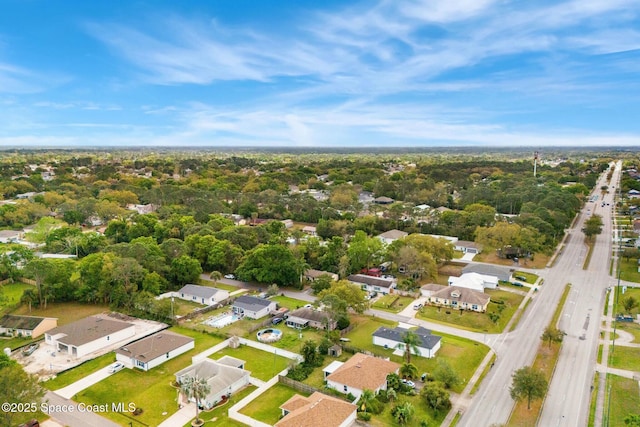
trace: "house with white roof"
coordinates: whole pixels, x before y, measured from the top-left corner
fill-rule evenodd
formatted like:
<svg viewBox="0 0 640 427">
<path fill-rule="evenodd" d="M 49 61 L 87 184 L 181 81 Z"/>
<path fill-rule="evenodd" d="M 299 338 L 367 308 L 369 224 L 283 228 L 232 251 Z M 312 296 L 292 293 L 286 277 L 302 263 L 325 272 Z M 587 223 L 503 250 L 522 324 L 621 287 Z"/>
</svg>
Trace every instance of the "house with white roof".
<svg viewBox="0 0 640 427">
<path fill-rule="evenodd" d="M 477 273 L 465 273 L 458 277 L 454 276 L 450 276 L 448 280 L 449 286 L 456 286 L 471 289 L 482 292 L 486 289 L 496 289 L 498 286 L 498 278 L 495 276 L 485 275 Z"/>
<path fill-rule="evenodd" d="M 178 291 L 176 296 L 181 299 L 207 305 L 213 305 L 221 302 L 228 298 L 229 298 L 229 292 L 225 290 L 210 287 L 191 284 L 187 284 Z"/>
</svg>

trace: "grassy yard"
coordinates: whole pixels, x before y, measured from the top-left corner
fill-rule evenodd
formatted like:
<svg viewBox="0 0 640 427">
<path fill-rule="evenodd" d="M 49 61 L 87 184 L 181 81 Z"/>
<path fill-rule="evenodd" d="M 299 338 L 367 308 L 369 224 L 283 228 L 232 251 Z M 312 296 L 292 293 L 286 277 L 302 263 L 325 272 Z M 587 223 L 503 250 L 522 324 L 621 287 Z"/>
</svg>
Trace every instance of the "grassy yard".
<svg viewBox="0 0 640 427">
<path fill-rule="evenodd" d="M 436 357 L 429 359 L 413 356 L 410 361 L 416 365 L 420 373 L 433 371 L 440 360 L 446 360 L 458 374 L 463 382 L 454 388 L 453 392 L 461 392 L 489 350 L 485 345 L 447 334 L 437 333 L 442 339 L 441 347 Z M 345 336 L 351 340 L 349 345 L 378 355 L 390 357 L 391 360 L 400 364 L 403 363 L 403 358 L 392 354 L 394 350 L 372 345 L 372 334 L 379 326 L 392 327 L 396 326 L 391 322 L 376 318 L 361 316 L 355 329 Z M 328 358 L 325 363 L 330 363 Z"/>
<path fill-rule="evenodd" d="M 640 410 L 640 395 L 638 392 L 638 382 L 630 379 L 608 374 L 607 381 L 611 388 L 611 393 L 606 401 L 608 404 L 608 411 L 605 406 L 605 412 L 609 417 L 609 421 L 607 425 L 614 426 L 625 426 L 624 418 L 631 413 L 639 414 Z"/>
<path fill-rule="evenodd" d="M 628 260 L 623 257 L 622 256 L 620 265 L 621 265 L 620 277 L 622 281 L 623 280 L 632 282 L 636 283 L 640 283 L 640 273 L 638 272 L 638 268 L 637 259 L 631 258 Z"/>
<path fill-rule="evenodd" d="M 617 326 L 616 324 L 617 329 L 625 331 L 633 335 L 635 339 L 634 340 L 633 342 L 638 343 L 640 343 L 640 324 L 636 323 L 618 322 L 617 321 Z"/>
<path fill-rule="evenodd" d="M 215 360 L 227 355 L 246 361 L 245 369 L 251 372 L 251 376 L 259 379 L 263 381 L 267 381 L 278 373 L 285 369 L 289 364 L 290 360 L 284 357 L 275 355 L 244 345 L 234 349 L 228 347 L 209 356 Z"/>
<path fill-rule="evenodd" d="M 228 409 L 237 403 L 256 389 L 256 387 L 250 385 L 237 393 L 231 396 L 227 403 L 221 406 L 215 408 L 209 411 L 201 412 L 200 413 L 199 417 L 207 422 L 207 426 L 213 424 L 228 427 L 245 427 L 245 424 L 233 420 L 228 417 Z M 186 427 L 191 427 L 191 421 L 183 426 Z M 194 419 L 195 417 L 195 411 L 194 413 Z"/>
<path fill-rule="evenodd" d="M 520 263 L 516 264 L 510 259 L 505 259 L 497 257 L 496 251 L 490 248 L 486 248 L 482 252 L 474 257 L 474 261 L 483 262 L 507 266 L 520 266 L 528 268 L 538 269 L 545 268 L 545 267 L 551 257 L 537 252 L 532 259 L 520 259 Z"/>
<path fill-rule="evenodd" d="M 390 312 L 397 313 L 405 309 L 409 305 L 413 303 L 414 299 L 410 297 L 404 296 L 400 296 L 393 294 L 388 294 L 390 295 L 385 295 L 379 298 L 372 304 L 372 308 Z"/>
<path fill-rule="evenodd" d="M 522 280 L 516 279 L 516 280 L 530 284 L 534 284 L 538 278 L 539 276 L 535 274 L 521 271 L 517 271 L 513 274 L 514 278 L 516 276 L 521 276 L 526 278 L 526 280 Z"/>
<path fill-rule="evenodd" d="M 187 301 L 179 298 L 174 298 L 173 306 L 174 310 L 174 314 L 178 316 L 183 316 L 188 314 L 197 309 L 200 309 L 206 307 L 205 305 L 196 303 L 191 301 Z"/>
<path fill-rule="evenodd" d="M 299 394 L 306 395 L 284 385 L 278 383 L 261 395 L 240 411 L 243 414 L 273 426 L 280 418 L 282 412 L 279 407 L 294 395 Z"/>
<path fill-rule="evenodd" d="M 426 306 L 419 310 L 417 317 L 421 319 L 439 322 L 439 323 L 450 324 L 460 328 L 481 332 L 494 333 L 501 332 L 509 321 L 524 298 L 523 296 L 512 292 L 496 290 L 487 290 L 486 293 L 490 296 L 491 300 L 486 313 L 479 313 L 468 311 L 461 311 L 442 307 Z M 500 305 L 505 306 L 497 322 L 493 323 L 487 314 L 493 312 L 497 312 Z M 494 301 L 504 301 L 504 304 L 498 304 Z"/>
<path fill-rule="evenodd" d="M 104 355 L 86 362 L 74 368 L 61 373 L 54 378 L 42 383 L 44 387 L 50 390 L 57 390 L 67 386 L 77 381 L 98 370 L 107 366 L 115 361 L 115 354 L 111 352 Z"/>
<path fill-rule="evenodd" d="M 190 365 L 192 356 L 222 341 L 221 339 L 204 333 L 180 327 L 172 327 L 172 331 L 193 337 L 195 341 L 195 348 L 147 372 L 129 369 L 125 369 L 111 376 L 76 395 L 73 400 L 90 404 L 109 404 L 113 402 L 133 402 L 138 407 L 142 408 L 144 412 L 135 418 L 149 425 L 157 425 L 177 410 L 177 390 L 170 385 L 174 378 L 175 372 Z M 122 425 L 129 425 L 129 419 L 121 414 L 113 412 L 103 414 L 108 418 Z"/>
<path fill-rule="evenodd" d="M 4 310 L 8 308 L 12 307 L 20 303 L 20 300 L 23 294 L 24 290 L 29 289 L 34 289 L 34 286 L 23 283 L 17 282 L 19 283 L 10 283 L 0 286 L 0 294 L 5 298 L 0 298 L 0 313 L 4 314 Z"/>
<path fill-rule="evenodd" d="M 426 422 L 428 426 L 439 426 L 447 415 L 447 411 L 442 411 L 438 414 L 434 414 L 432 410 L 428 408 L 426 404 L 419 395 L 413 396 L 399 395 L 397 402 L 389 403 L 385 404 L 385 409 L 380 415 L 374 415 L 369 423 L 371 426 L 378 427 L 394 426 L 398 425 L 392 416 L 391 413 L 392 408 L 397 404 L 407 401 L 412 404 L 415 410 L 414 415 L 408 426 L 419 426 L 422 421 Z"/>
<path fill-rule="evenodd" d="M 285 296 L 274 296 L 269 299 L 277 302 L 280 307 L 285 307 L 292 311 L 305 305 L 309 302 L 301 300 Z"/>
<path fill-rule="evenodd" d="M 214 287 L 218 289 L 225 290 L 231 292 L 241 289 L 240 287 L 234 286 L 219 282 L 220 281 L 216 282 L 212 280 L 208 280 L 200 279 L 200 283 L 199 284 L 203 286 Z"/>
<path fill-rule="evenodd" d="M 615 368 L 633 371 L 640 371 L 640 348 L 626 347 L 616 345 L 612 355 L 610 352 L 610 366 Z"/>
<path fill-rule="evenodd" d="M 623 314 L 629 314 L 625 310 L 623 305 L 623 301 L 629 297 L 633 297 L 638 303 L 638 306 L 631 311 L 631 315 L 635 318 L 640 312 L 640 288 L 630 288 L 628 287 L 625 293 L 622 292 L 622 288 L 618 289 L 617 301 L 615 301 L 614 308 L 612 315 Z M 613 288 L 613 292 L 616 292 L 615 288 Z"/>
<path fill-rule="evenodd" d="M 58 318 L 58 325 L 64 325 L 86 317 L 88 316 L 110 311 L 108 305 L 94 304 L 86 304 L 75 302 L 56 302 L 48 304 L 46 309 L 40 308 L 33 308 L 30 312 L 27 305 L 22 305 L 11 314 L 47 317 L 53 317 Z"/>
<path fill-rule="evenodd" d="M 318 331 L 312 328 L 301 331 L 284 326 L 279 328 L 283 333 L 282 338 L 277 342 L 271 344 L 272 346 L 288 350 L 296 353 L 300 353 L 300 349 L 305 341 L 310 340 L 320 343 L 321 340 L 326 337 L 326 333 L 323 331 Z M 301 334 L 303 338 L 299 338 Z"/>
</svg>

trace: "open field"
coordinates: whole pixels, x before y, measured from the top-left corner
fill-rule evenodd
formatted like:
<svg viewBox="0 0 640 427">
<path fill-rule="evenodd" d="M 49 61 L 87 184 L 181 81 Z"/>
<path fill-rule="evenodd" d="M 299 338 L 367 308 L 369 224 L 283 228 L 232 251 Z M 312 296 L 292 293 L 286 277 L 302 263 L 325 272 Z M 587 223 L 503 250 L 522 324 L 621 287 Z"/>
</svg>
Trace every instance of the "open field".
<svg viewBox="0 0 640 427">
<path fill-rule="evenodd" d="M 514 263 L 514 261 L 510 259 L 499 258 L 496 253 L 496 251 L 486 248 L 482 252 L 474 257 L 474 261 L 489 263 L 517 268 L 519 266 L 527 268 L 540 269 L 545 268 L 551 256 L 539 253 L 534 254 L 533 260 L 529 259 L 520 259 L 519 263 Z"/>
<path fill-rule="evenodd" d="M 640 343 L 640 324 L 636 323 L 621 322 L 617 322 L 616 328 L 627 332 L 633 335 L 635 339 L 634 339 L 633 343 Z"/>
<path fill-rule="evenodd" d="M 622 426 L 626 425 L 624 419 L 627 415 L 640 413 L 640 395 L 638 392 L 638 382 L 633 380 L 610 374 L 607 375 L 607 383 L 610 387 L 610 394 L 605 400 L 606 404 L 604 413 L 608 415 L 608 423 L 604 425 L 615 426 Z"/>
<path fill-rule="evenodd" d="M 10 283 L 0 286 L 0 294 L 4 297 L 0 299 L 0 314 L 5 314 L 4 311 L 19 304 L 24 291 L 27 289 L 35 289 L 35 286 L 19 282 L 14 283 Z"/>
<path fill-rule="evenodd" d="M 623 293 L 622 287 L 619 287 L 618 291 L 617 289 L 618 294 L 616 297 L 614 308 L 612 315 L 615 316 L 619 314 L 631 315 L 635 318 L 640 312 L 640 287 L 634 288 L 627 287 L 627 291 Z M 623 301 L 628 298 L 633 297 L 638 304 L 630 313 L 627 313 L 624 308 Z M 612 291 L 616 292 L 615 287 Z"/>
<path fill-rule="evenodd" d="M 638 272 L 638 267 L 637 260 L 633 258 L 627 259 L 621 256 L 620 260 L 621 260 L 620 264 L 621 268 L 620 275 L 621 280 L 623 280 L 636 283 L 640 283 L 640 272 Z"/>
<path fill-rule="evenodd" d="M 414 299 L 410 297 L 404 296 L 400 296 L 393 294 L 385 295 L 379 298 L 372 304 L 372 308 L 386 311 L 390 312 L 397 313 L 405 309 L 409 305 L 413 303 Z"/>
<path fill-rule="evenodd" d="M 640 348 L 626 347 L 616 345 L 614 350 L 611 354 L 611 346 L 610 351 L 609 366 L 620 369 L 635 371 L 640 371 Z"/>
<path fill-rule="evenodd" d="M 285 369 L 289 364 L 290 360 L 284 357 L 275 355 L 244 345 L 234 349 L 228 347 L 211 355 L 210 358 L 217 360 L 225 355 L 227 355 L 246 361 L 245 369 L 251 372 L 251 376 L 259 379 L 263 381 L 267 381 L 278 373 Z"/>
<path fill-rule="evenodd" d="M 241 413 L 268 424 L 273 425 L 280 419 L 282 412 L 279 407 L 294 395 L 299 394 L 306 395 L 286 386 L 278 383 L 261 395 L 240 411 Z"/>
<path fill-rule="evenodd" d="M 305 305 L 309 302 L 301 300 L 285 296 L 274 296 L 269 299 L 277 302 L 280 307 L 285 307 L 292 311 Z"/>
<path fill-rule="evenodd" d="M 33 308 L 30 312 L 27 306 L 22 305 L 11 314 L 29 315 L 33 316 L 52 317 L 58 318 L 58 325 L 62 325 L 67 324 L 88 316 L 110 311 L 108 305 L 94 304 L 88 304 L 73 302 L 54 302 L 48 304 L 46 309 L 40 308 Z"/>
</svg>

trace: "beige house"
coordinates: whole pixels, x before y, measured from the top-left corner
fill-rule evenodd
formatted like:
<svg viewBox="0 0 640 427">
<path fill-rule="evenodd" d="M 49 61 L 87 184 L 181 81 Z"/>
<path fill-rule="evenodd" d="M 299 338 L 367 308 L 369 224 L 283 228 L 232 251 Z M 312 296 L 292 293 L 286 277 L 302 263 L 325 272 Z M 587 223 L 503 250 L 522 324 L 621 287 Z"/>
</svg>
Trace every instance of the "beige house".
<svg viewBox="0 0 640 427">
<path fill-rule="evenodd" d="M 46 332 L 56 327 L 58 319 L 56 318 L 41 317 L 17 315 L 5 315 L 0 320 L 0 334 L 26 337 L 37 338 Z"/>
<path fill-rule="evenodd" d="M 455 286 L 449 286 L 441 290 L 434 292 L 429 297 L 429 303 L 433 305 L 449 307 L 456 309 L 467 310 L 479 312 L 485 312 L 490 301 L 490 297 L 485 293 L 466 288 Z"/>
<path fill-rule="evenodd" d="M 345 394 L 351 393 L 358 399 L 365 389 L 371 390 L 375 393 L 387 389 L 387 375 L 399 372 L 400 365 L 395 362 L 361 353 L 357 353 L 344 363 L 336 361 L 333 362 L 323 370 L 327 382 L 327 386 Z"/>
<path fill-rule="evenodd" d="M 296 329 L 304 329 L 308 327 L 312 327 L 316 329 L 326 329 L 328 322 L 330 331 L 336 328 L 337 324 L 336 320 L 328 321 L 329 316 L 326 312 L 312 309 L 310 308 L 299 308 L 299 309 L 292 311 L 288 316 L 286 320 L 286 325 Z"/>
<path fill-rule="evenodd" d="M 356 418 L 357 407 L 353 404 L 337 398 L 318 392 L 314 392 L 311 396 L 306 397 L 296 394 L 280 406 L 283 417 L 273 426 L 278 427 L 346 427 L 352 425 Z"/>
</svg>

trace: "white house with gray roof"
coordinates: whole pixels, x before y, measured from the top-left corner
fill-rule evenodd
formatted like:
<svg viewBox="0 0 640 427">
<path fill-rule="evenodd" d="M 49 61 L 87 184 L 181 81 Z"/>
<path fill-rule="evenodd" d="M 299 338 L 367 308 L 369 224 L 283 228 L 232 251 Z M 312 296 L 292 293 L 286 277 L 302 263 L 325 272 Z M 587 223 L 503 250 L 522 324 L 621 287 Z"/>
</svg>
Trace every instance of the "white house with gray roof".
<svg viewBox="0 0 640 427">
<path fill-rule="evenodd" d="M 462 269 L 462 274 L 469 273 L 476 273 L 487 276 L 494 276 L 500 281 L 511 281 L 512 270 L 508 268 L 504 267 L 497 266 L 485 264 L 478 264 L 470 263 Z"/>
<path fill-rule="evenodd" d="M 410 330 L 397 327 L 392 329 L 384 327 L 379 327 L 373 334 L 373 344 L 387 348 L 395 349 L 403 353 L 404 348 L 403 335 Z M 431 358 L 435 356 L 441 345 L 441 337 L 431 333 L 431 331 L 422 327 L 418 327 L 417 329 L 412 331 L 419 337 L 419 343 L 417 346 L 418 353 L 415 355 L 427 358 Z"/>
<path fill-rule="evenodd" d="M 210 306 L 229 298 L 229 292 L 225 290 L 210 287 L 191 284 L 187 284 L 178 291 L 176 296 L 184 300 L 190 301 Z"/>
<path fill-rule="evenodd" d="M 259 319 L 268 315 L 271 313 L 276 311 L 277 307 L 277 302 L 266 299 L 247 295 L 243 295 L 234 300 L 232 308 L 233 312 L 240 317 L 246 317 L 252 319 Z"/>
</svg>

